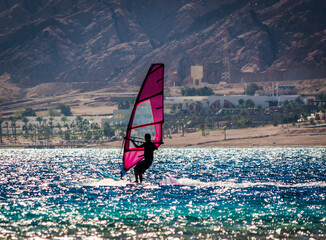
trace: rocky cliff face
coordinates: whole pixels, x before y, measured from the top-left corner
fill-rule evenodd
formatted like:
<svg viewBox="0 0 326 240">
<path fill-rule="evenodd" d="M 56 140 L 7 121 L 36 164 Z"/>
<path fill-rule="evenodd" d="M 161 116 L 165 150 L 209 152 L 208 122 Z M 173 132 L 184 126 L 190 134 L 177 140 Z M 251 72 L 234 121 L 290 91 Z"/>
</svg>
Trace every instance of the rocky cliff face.
<svg viewBox="0 0 326 240">
<path fill-rule="evenodd" d="M 326 77 L 326 2 L 313 0 L 267 0 L 263 1 L 237 0 L 218 1 L 214 0 L 143 0 L 139 1 L 123 0 L 0 0 L 0 76 L 11 76 L 11 81 L 22 86 L 32 86 L 40 83 L 53 82 L 140 82 L 152 62 L 161 62 L 166 64 L 167 83 L 185 84 L 190 78 L 190 66 L 195 64 L 204 65 L 204 80 L 211 83 L 218 83 L 221 79 L 224 44 L 223 38 L 226 30 L 228 37 L 228 52 L 230 59 L 232 82 L 247 81 L 281 80 L 304 79 Z"/>
</svg>

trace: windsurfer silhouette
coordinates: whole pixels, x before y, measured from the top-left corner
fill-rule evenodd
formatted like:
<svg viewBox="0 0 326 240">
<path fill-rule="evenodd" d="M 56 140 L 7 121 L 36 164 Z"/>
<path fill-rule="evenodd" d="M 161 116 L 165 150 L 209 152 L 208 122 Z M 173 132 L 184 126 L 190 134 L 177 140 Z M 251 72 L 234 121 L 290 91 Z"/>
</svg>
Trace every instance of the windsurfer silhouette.
<svg viewBox="0 0 326 240">
<path fill-rule="evenodd" d="M 138 148 L 144 148 L 144 159 L 137 164 L 134 169 L 135 179 L 136 182 L 139 183 L 138 182 L 142 183 L 143 177 L 144 176 L 142 176 L 145 172 L 151 165 L 153 161 L 154 155 L 154 150 L 156 150 L 158 149 L 156 145 L 152 142 L 151 141 L 151 135 L 148 133 L 146 133 L 144 137 L 145 138 L 145 142 L 143 144 L 139 145 L 135 143 L 135 141 L 131 139 L 132 143 Z"/>
</svg>

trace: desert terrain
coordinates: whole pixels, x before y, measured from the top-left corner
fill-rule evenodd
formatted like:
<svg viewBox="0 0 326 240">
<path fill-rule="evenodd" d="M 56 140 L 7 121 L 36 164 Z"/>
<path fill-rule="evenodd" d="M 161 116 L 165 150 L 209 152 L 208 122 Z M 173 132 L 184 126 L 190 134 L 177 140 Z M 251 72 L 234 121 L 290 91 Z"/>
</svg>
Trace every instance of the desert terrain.
<svg viewBox="0 0 326 240">
<path fill-rule="evenodd" d="M 135 98 L 141 85 L 108 84 L 108 85 L 88 83 L 48 83 L 40 84 L 34 87 L 23 89 L 14 84 L 8 82 L 8 79 L 0 78 L 0 83 L 2 87 L 0 89 L 0 115 L 7 116 L 14 113 L 16 110 L 28 107 L 32 108 L 36 111 L 38 116 L 47 116 L 47 109 L 57 107 L 59 103 L 63 103 L 71 107 L 73 115 L 101 115 L 112 114 L 114 109 L 118 109 L 118 99 Z M 274 82 L 274 86 L 278 85 L 291 85 L 296 87 L 298 94 L 313 95 L 326 92 L 326 78 L 318 79 Z M 226 85 L 212 84 L 208 84 L 208 87 L 212 88 L 215 94 L 220 95 L 234 95 L 243 94 L 246 83 L 231 83 Z M 165 91 L 165 96 L 181 96 L 181 89 L 184 87 L 175 86 L 177 87 L 166 86 Z M 266 90 L 272 87 L 271 82 L 256 82 Z"/>
</svg>

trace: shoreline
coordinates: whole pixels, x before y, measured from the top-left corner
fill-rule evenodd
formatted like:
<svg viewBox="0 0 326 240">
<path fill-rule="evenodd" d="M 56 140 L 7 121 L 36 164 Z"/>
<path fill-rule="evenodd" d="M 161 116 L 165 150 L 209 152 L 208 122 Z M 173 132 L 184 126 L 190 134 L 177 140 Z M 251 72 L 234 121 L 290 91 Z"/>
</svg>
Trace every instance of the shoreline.
<svg viewBox="0 0 326 240">
<path fill-rule="evenodd" d="M 326 146 L 324 145 L 244 145 L 238 146 L 238 145 L 208 146 L 199 146 L 195 145 L 189 146 L 166 146 L 162 145 L 161 144 L 160 149 L 183 149 L 181 148 L 190 149 L 196 149 L 194 148 L 203 149 L 215 149 L 236 148 L 287 148 L 326 148 Z M 13 146 L 7 145 L 9 146 L 0 146 L 0 150 L 17 149 L 121 149 L 120 147 L 114 146 L 105 146 L 101 145 L 91 146 L 87 146 L 87 145 L 76 148 L 76 147 L 69 148 L 65 148 L 59 147 L 52 145 L 54 147 L 47 147 L 45 146 L 41 148 L 33 147 L 27 146 L 29 147 L 13 145 L 15 146 Z"/>
<path fill-rule="evenodd" d="M 201 131 L 189 133 L 185 133 L 185 135 L 181 137 L 181 133 L 177 134 L 172 134 L 170 138 L 165 138 L 163 148 L 211 148 L 252 147 L 326 147 L 326 125 L 325 125 L 309 126 L 268 126 L 251 128 L 233 129 L 226 130 L 226 140 L 223 130 L 206 131 L 206 136 L 203 136 Z M 1 144 L 0 149 L 18 148 L 33 148 L 31 149 L 40 148 L 111 148 L 121 148 L 122 140 L 118 141 L 96 144 L 78 143 L 62 145 L 57 142 L 50 145 L 41 145 L 31 144 L 30 140 L 20 136 L 18 140 L 21 144 Z"/>
</svg>

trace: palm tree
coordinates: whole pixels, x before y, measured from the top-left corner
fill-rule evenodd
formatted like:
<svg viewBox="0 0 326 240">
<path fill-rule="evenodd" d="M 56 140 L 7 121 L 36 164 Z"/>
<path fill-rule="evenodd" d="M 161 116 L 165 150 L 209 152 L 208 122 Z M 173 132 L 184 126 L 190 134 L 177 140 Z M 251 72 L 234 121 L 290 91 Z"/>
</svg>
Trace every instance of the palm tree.
<svg viewBox="0 0 326 240">
<path fill-rule="evenodd" d="M 226 140 L 226 131 L 227 127 L 225 126 L 223 127 L 224 133 L 224 140 Z"/>
<path fill-rule="evenodd" d="M 287 114 L 287 118 L 289 118 L 291 111 L 291 103 L 287 100 L 285 100 L 282 105 L 284 107 L 285 111 Z"/>
<path fill-rule="evenodd" d="M 76 121 L 75 125 L 78 129 L 79 132 L 83 131 L 82 130 L 82 123 L 83 119 L 82 116 L 78 115 L 75 119 L 75 123 Z"/>
<path fill-rule="evenodd" d="M 17 120 L 18 119 L 14 118 L 12 123 L 13 127 L 14 137 L 15 144 L 17 141 L 17 123 L 16 125 Z"/>
<path fill-rule="evenodd" d="M 308 116 L 308 113 L 305 109 L 302 113 L 302 117 L 304 121 L 306 121 Z"/>
<path fill-rule="evenodd" d="M 44 119 L 42 120 L 43 122 L 43 126 L 46 126 L 47 120 L 48 119 Z"/>
<path fill-rule="evenodd" d="M 243 107 L 244 105 L 244 101 L 245 103 L 244 99 L 239 99 L 238 103 L 239 107 Z"/>
<path fill-rule="evenodd" d="M 254 100 L 248 99 L 247 100 L 246 99 L 244 103 L 247 108 L 252 107 L 256 106 L 255 105 L 253 101 Z"/>
<path fill-rule="evenodd" d="M 16 118 L 12 116 L 10 118 L 9 116 L 10 123 L 11 121 L 12 132 L 14 136 L 14 142 L 17 142 L 16 129 Z"/>
<path fill-rule="evenodd" d="M 174 103 L 171 108 L 171 115 L 172 113 L 175 118 L 176 110 L 176 106 Z"/>
<path fill-rule="evenodd" d="M 50 134 L 51 134 L 51 130 L 50 126 L 46 125 L 43 126 L 44 130 L 44 136 L 46 140 L 47 144 L 49 144 Z"/>
<path fill-rule="evenodd" d="M 61 117 L 61 120 L 64 124 L 65 126 L 67 119 L 67 118 L 68 117 L 65 116 Z"/>
<path fill-rule="evenodd" d="M 323 118 L 325 123 L 326 121 L 325 114 L 326 110 L 324 105 L 320 104 L 319 103 L 318 109 L 319 107 L 319 111 L 323 113 L 322 120 Z"/>
<path fill-rule="evenodd" d="M 295 107 L 294 107 L 296 115 L 298 116 L 298 115 L 300 116 L 303 111 L 303 107 L 301 106 L 305 103 L 304 102 L 299 95 L 294 101 L 294 103 Z M 300 128 L 300 125 L 299 126 Z"/>
<path fill-rule="evenodd" d="M 61 139 L 62 137 L 62 129 L 60 123 L 57 123 L 57 125 L 55 127 L 59 129 L 59 133 Z"/>
<path fill-rule="evenodd" d="M 303 100 L 302 100 L 299 95 L 299 97 L 298 97 L 294 100 L 289 102 L 288 107 L 291 112 L 290 114 L 292 118 L 292 124 L 294 127 L 295 123 L 295 119 L 297 115 L 300 115 L 300 113 L 302 110 L 301 105 L 304 104 Z"/>
<path fill-rule="evenodd" d="M 74 121 L 72 121 L 69 126 L 68 124 L 64 125 L 67 126 L 67 131 L 66 129 L 65 136 L 65 137 L 67 141 L 67 137 L 69 134 L 69 139 L 70 141 L 71 134 L 76 134 L 76 125 Z"/>
<path fill-rule="evenodd" d="M 7 122 L 5 122 L 7 130 L 7 140 L 9 140 L 9 123 Z"/>
<path fill-rule="evenodd" d="M 0 144 L 3 144 L 2 135 L 2 127 L 3 119 L 0 119 Z"/>
<path fill-rule="evenodd" d="M 70 127 L 72 130 L 75 126 L 74 122 L 71 122 L 70 126 L 68 123 L 65 123 L 64 126 L 65 127 L 64 136 L 65 140 L 70 140 L 70 133 L 71 135 L 70 131 L 71 133 Z"/>
<path fill-rule="evenodd" d="M 28 121 L 29 122 L 28 118 L 24 117 L 22 119 L 23 124 L 24 122 L 23 130 L 25 130 L 25 136 L 27 136 L 28 127 L 27 126 Z"/>
<path fill-rule="evenodd" d="M 296 105 L 303 105 L 304 103 L 304 102 L 299 95 L 298 97 L 296 97 L 294 101 Z"/>
<path fill-rule="evenodd" d="M 40 137 L 41 131 L 40 133 L 41 129 L 41 124 L 43 120 L 43 118 L 41 117 L 37 117 L 36 120 L 37 122 L 38 120 L 39 124 L 37 127 L 38 135 L 38 139 L 40 139 Z"/>
<path fill-rule="evenodd" d="M 72 130 L 75 130 L 76 124 L 73 122 L 72 121 L 70 125 L 66 124 L 64 125 L 69 127 L 68 128 L 70 127 Z"/>
<path fill-rule="evenodd" d="M 39 125 L 34 124 L 33 127 L 34 142 L 38 141 L 37 140 L 37 134 L 40 134 L 39 133 Z M 37 132 L 38 130 L 38 133 Z"/>
<path fill-rule="evenodd" d="M 97 139 L 99 138 L 99 130 L 98 132 L 99 127 L 98 123 L 93 123 L 90 125 L 90 129 L 91 128 L 94 133 L 95 131 L 95 134 L 94 134 Z"/>
<path fill-rule="evenodd" d="M 32 143 L 34 141 L 33 139 L 33 135 L 34 131 L 33 133 L 34 127 L 34 126 L 31 122 L 28 126 L 29 133 L 31 136 Z"/>
<path fill-rule="evenodd" d="M 200 128 L 202 132 L 202 136 L 206 136 L 205 131 L 205 125 L 203 122 L 201 125 L 200 123 Z"/>
<path fill-rule="evenodd" d="M 82 116 L 78 115 L 75 120 L 77 121 L 75 122 L 81 122 L 83 120 Z"/>
<path fill-rule="evenodd" d="M 53 128 L 54 130 L 53 122 L 54 118 L 52 116 L 49 118 L 50 132 L 51 137 L 53 137 Z"/>
<path fill-rule="evenodd" d="M 65 134 L 66 132 L 68 127 L 69 127 L 67 123 L 66 124 L 67 120 L 67 118 L 68 117 L 64 116 L 60 118 L 62 119 L 61 120 L 63 123 L 62 127 L 66 127 Z M 63 137 L 64 136 L 60 137 L 63 138 Z"/>
<path fill-rule="evenodd" d="M 47 119 L 43 119 L 42 121 L 43 123 L 41 127 L 41 132 L 42 132 L 45 139 L 48 140 L 49 135 L 48 132 Z"/>
<path fill-rule="evenodd" d="M 265 114 L 263 113 L 263 109 L 262 105 L 258 105 L 257 108 L 259 117 L 262 121 L 262 124 L 264 127 L 265 123 Z"/>
<path fill-rule="evenodd" d="M 41 117 L 37 117 L 36 120 L 37 122 L 38 120 L 39 124 L 40 126 L 43 120 L 43 118 Z"/>
<path fill-rule="evenodd" d="M 83 119 L 81 126 L 82 131 L 82 135 L 83 137 L 85 131 L 86 133 L 89 129 L 89 121 L 87 119 Z"/>
</svg>

